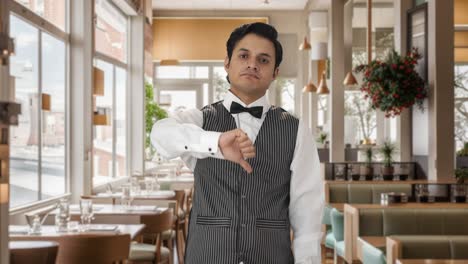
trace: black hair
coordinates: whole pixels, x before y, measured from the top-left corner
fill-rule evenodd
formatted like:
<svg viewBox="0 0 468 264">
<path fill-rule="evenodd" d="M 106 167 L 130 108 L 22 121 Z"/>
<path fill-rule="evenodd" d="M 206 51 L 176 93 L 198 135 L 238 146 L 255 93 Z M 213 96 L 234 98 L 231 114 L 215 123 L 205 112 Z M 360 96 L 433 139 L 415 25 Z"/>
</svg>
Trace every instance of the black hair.
<svg viewBox="0 0 468 264">
<path fill-rule="evenodd" d="M 252 33 L 269 40 L 273 43 L 275 50 L 275 69 L 279 66 L 282 61 L 283 51 L 282 46 L 278 40 L 278 33 L 274 27 L 270 25 L 264 23 L 258 22 L 254 22 L 256 23 L 244 24 L 234 30 L 231 34 L 226 44 L 229 61 L 231 60 L 233 51 L 236 44 L 248 34 Z"/>
</svg>

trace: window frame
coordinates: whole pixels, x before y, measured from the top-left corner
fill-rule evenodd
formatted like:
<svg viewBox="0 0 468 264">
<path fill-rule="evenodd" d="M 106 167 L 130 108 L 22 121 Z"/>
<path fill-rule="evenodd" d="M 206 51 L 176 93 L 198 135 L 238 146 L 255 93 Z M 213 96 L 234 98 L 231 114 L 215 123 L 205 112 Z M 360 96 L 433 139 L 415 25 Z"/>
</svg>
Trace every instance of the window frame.
<svg viewBox="0 0 468 264">
<path fill-rule="evenodd" d="M 36 29 L 38 34 L 38 45 L 37 49 L 38 55 L 38 70 L 37 74 L 38 88 L 39 95 L 43 92 L 42 73 L 42 34 L 46 33 L 64 43 L 65 49 L 64 73 L 65 85 L 65 92 L 64 96 L 65 100 L 65 137 L 64 182 L 64 193 L 51 197 L 43 199 L 42 189 L 42 148 L 42 126 L 43 120 L 40 109 L 38 113 L 38 168 L 37 172 L 38 180 L 37 200 L 25 203 L 14 207 L 10 207 L 10 213 L 22 210 L 35 205 L 62 197 L 68 196 L 70 191 L 70 132 L 70 65 L 70 36 L 69 32 L 70 10 L 70 0 L 65 0 L 65 31 L 21 4 L 13 0 L 8 0 L 8 12 L 9 16 L 14 16 L 18 19 L 28 24 Z M 10 178 L 15 176 L 10 175 Z"/>
<path fill-rule="evenodd" d="M 125 130 L 126 135 L 125 142 L 125 155 L 126 159 L 125 164 L 126 172 L 124 173 L 128 176 L 122 177 L 118 177 L 116 174 L 116 147 L 117 143 L 116 134 L 116 127 L 114 123 L 116 115 L 116 111 L 112 110 L 112 171 L 108 181 L 104 183 L 94 183 L 94 151 L 91 151 L 92 168 L 91 185 L 92 190 L 96 189 L 106 184 L 114 182 L 130 176 L 131 156 L 131 148 L 130 144 L 131 130 L 131 109 L 132 103 L 130 89 L 130 67 L 131 55 L 130 48 L 131 24 L 131 17 L 123 12 L 120 8 L 111 1 L 108 1 L 109 4 L 113 5 L 116 10 L 122 14 L 127 19 L 126 36 L 126 62 L 97 51 L 95 45 L 95 32 L 97 24 L 96 14 L 94 9 L 95 5 L 95 1 L 93 0 L 93 17 L 95 18 L 93 24 L 93 38 L 92 42 L 93 46 L 93 61 L 92 65 L 95 66 L 97 60 L 99 60 L 112 65 L 113 90 L 112 109 L 115 109 L 116 105 L 116 67 L 122 68 L 126 74 L 125 92 L 126 96 L 126 107 Z M 95 126 L 93 123 L 92 128 L 92 150 L 94 150 Z"/>
</svg>

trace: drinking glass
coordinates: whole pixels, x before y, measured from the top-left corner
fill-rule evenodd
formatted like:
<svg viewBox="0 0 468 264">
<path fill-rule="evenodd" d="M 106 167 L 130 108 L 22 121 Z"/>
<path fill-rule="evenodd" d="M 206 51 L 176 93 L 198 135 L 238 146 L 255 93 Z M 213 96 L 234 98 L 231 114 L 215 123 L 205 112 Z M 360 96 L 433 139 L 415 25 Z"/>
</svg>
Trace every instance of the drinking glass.
<svg viewBox="0 0 468 264">
<path fill-rule="evenodd" d="M 89 230 L 89 226 L 90 226 L 93 215 L 92 200 L 90 199 L 81 199 L 80 202 L 80 213 L 81 223 L 83 226 L 84 231 Z"/>
<path fill-rule="evenodd" d="M 58 232 L 67 232 L 67 225 L 70 218 L 69 208 L 69 204 L 68 199 L 64 198 L 60 199 L 57 205 L 58 211 L 56 215 L 55 216 L 55 223 L 57 231 Z"/>
</svg>

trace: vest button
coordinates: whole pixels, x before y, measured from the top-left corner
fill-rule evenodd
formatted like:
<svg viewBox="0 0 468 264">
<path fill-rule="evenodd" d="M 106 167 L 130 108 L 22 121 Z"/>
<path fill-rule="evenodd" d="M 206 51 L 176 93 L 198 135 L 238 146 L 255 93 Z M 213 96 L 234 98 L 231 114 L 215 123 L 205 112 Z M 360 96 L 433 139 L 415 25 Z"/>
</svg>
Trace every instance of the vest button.
<svg viewBox="0 0 468 264">
<path fill-rule="evenodd" d="M 246 224 L 242 223 L 241 226 L 243 228 L 247 227 L 246 226 Z"/>
<path fill-rule="evenodd" d="M 245 193 L 244 195 L 243 193 L 241 196 L 242 199 L 245 199 L 246 197 Z"/>
</svg>

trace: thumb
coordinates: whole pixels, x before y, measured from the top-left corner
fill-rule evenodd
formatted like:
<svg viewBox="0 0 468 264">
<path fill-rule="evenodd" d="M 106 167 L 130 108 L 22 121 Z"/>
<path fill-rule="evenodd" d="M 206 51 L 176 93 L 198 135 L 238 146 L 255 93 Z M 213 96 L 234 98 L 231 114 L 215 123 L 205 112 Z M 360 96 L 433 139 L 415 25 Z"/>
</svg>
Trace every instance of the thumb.
<svg viewBox="0 0 468 264">
<path fill-rule="evenodd" d="M 242 168 L 248 173 L 250 173 L 248 174 L 252 173 L 253 170 L 251 166 L 248 162 L 243 159 L 241 159 L 239 163 Z"/>
</svg>

